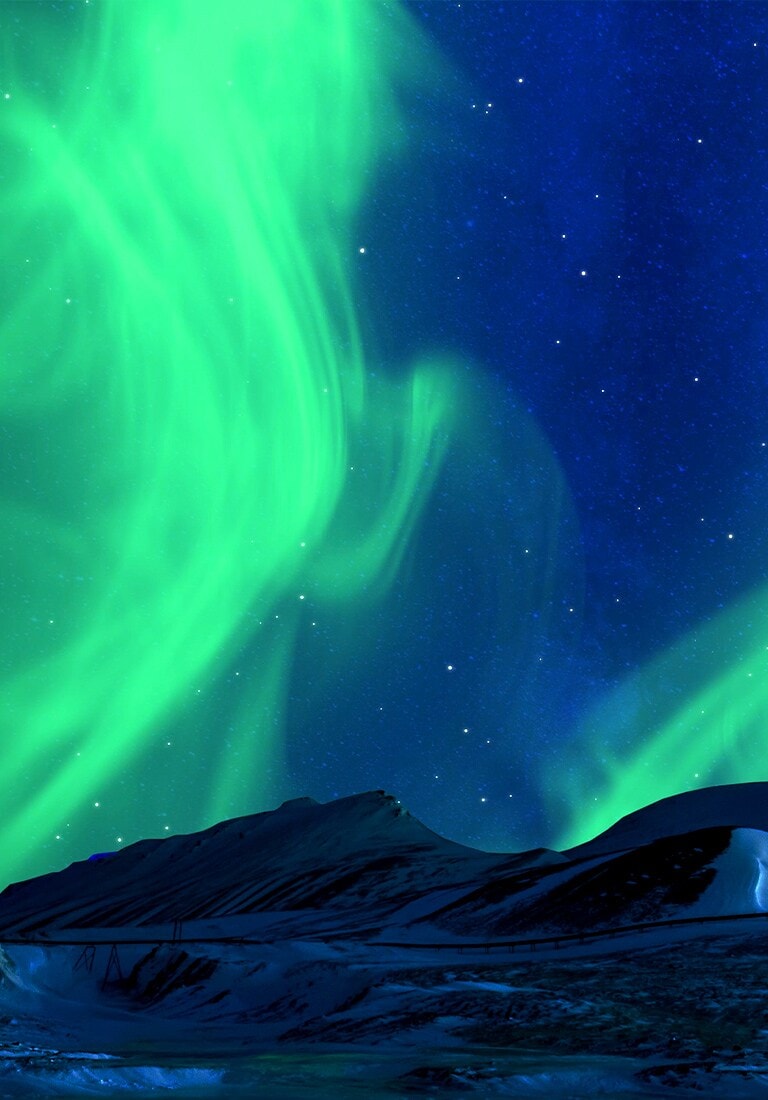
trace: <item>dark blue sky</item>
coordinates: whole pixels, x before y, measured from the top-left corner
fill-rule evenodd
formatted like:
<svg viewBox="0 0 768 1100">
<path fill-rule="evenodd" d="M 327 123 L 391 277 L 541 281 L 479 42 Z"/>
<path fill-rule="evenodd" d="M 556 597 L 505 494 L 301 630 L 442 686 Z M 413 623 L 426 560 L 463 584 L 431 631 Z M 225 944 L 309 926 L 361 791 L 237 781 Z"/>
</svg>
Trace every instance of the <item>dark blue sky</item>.
<svg viewBox="0 0 768 1100">
<path fill-rule="evenodd" d="M 768 135 L 766 124 L 766 6 L 758 3 L 575 3 L 501 4 L 483 2 L 414 4 L 423 25 L 466 74 L 479 106 L 455 127 L 462 136 L 454 171 L 437 196 L 443 207 L 420 220 L 432 268 L 463 273 L 459 289 L 446 280 L 446 296 L 426 299 L 423 324 L 472 354 L 528 404 L 551 440 L 578 505 L 587 568 L 589 629 L 599 630 L 615 592 L 632 602 L 632 636 L 611 634 L 626 660 L 639 660 L 675 636 L 687 622 L 711 612 L 765 578 L 764 538 L 766 365 L 765 309 L 768 205 Z M 423 267 L 417 262 L 403 279 L 418 285 Z M 413 259 L 413 224 L 401 260 Z M 399 297 L 399 285 L 389 279 L 389 292 Z"/>
<path fill-rule="evenodd" d="M 551 840 L 559 824 L 547 783 L 561 755 L 575 768 L 585 714 L 611 689 L 766 580 L 767 446 L 766 298 L 768 265 L 768 7 L 762 3 L 463 3 L 411 3 L 408 8 L 455 68 L 443 85 L 413 102 L 416 152 L 384 174 L 360 223 L 368 246 L 363 287 L 369 312 L 382 319 L 378 331 L 382 357 L 396 363 L 426 347 L 449 347 L 478 365 L 503 393 L 494 417 L 496 458 L 466 463 L 463 488 L 452 482 L 422 528 L 416 567 L 454 593 L 437 610 L 437 625 L 403 626 L 410 642 L 389 653 L 385 695 L 399 700 L 390 717 L 409 745 L 404 754 L 384 729 L 359 775 L 381 773 L 425 820 L 458 839 L 501 845 Z M 456 697 L 418 672 L 421 653 L 455 650 L 468 672 Z M 554 499 L 539 457 L 523 461 L 532 423 L 540 430 L 562 477 L 569 519 Z M 430 734 L 452 711 L 466 713 L 478 741 L 436 745 Z M 520 555 L 527 537 L 539 538 L 537 565 L 520 577 Z M 635 751 L 600 729 L 609 755 Z M 351 716 L 363 675 L 346 692 Z M 461 491 L 471 503 L 468 514 L 455 505 Z M 436 764 L 449 779 L 429 783 Z M 559 530 L 549 543 L 543 533 L 548 523 Z"/>
</svg>

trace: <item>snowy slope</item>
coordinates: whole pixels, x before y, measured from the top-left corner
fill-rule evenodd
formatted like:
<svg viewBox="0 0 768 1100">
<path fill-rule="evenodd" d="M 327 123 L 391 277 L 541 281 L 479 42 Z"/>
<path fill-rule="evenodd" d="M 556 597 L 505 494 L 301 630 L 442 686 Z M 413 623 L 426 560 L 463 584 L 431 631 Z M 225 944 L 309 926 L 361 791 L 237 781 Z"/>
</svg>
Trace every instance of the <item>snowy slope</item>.
<svg viewBox="0 0 768 1100">
<path fill-rule="evenodd" d="M 686 916 L 717 916 L 741 912 L 768 912 L 768 832 L 756 829 L 736 828 L 731 831 L 730 846 L 712 863 L 713 878 L 710 886 L 705 890 L 697 901 L 686 910 Z"/>
<path fill-rule="evenodd" d="M 31 931 L 43 928 L 141 926 L 251 916 L 255 931 L 264 928 L 263 914 L 281 914 L 284 934 L 300 928 L 322 929 L 332 919 L 354 920 L 357 927 L 379 926 L 388 914 L 434 890 L 456 888 L 485 877 L 507 862 L 507 857 L 479 852 L 439 837 L 406 812 L 394 798 L 378 790 L 320 805 L 307 798 L 289 802 L 274 811 L 226 821 L 196 834 L 139 842 L 104 860 L 76 862 L 65 870 L 8 887 L 0 896 L 0 929 Z"/>
<path fill-rule="evenodd" d="M 743 850 L 728 858 L 733 831 L 725 826 L 664 838 L 619 853 L 599 854 L 562 865 L 528 869 L 516 875 L 494 876 L 430 917 L 431 924 L 455 934 L 490 939 L 555 932 L 573 933 L 705 914 L 702 900 L 719 881 L 727 879 L 730 887 L 724 889 L 721 910 L 735 913 L 754 912 L 754 885 L 745 865 L 749 857 Z"/>
<path fill-rule="evenodd" d="M 657 839 L 619 852 L 591 853 L 566 864 L 527 868 L 517 874 L 497 875 L 428 916 L 431 924 L 454 934 L 490 939 L 555 932 L 588 932 L 605 928 L 689 918 L 761 913 L 768 910 L 768 831 L 720 825 Z"/>
</svg>

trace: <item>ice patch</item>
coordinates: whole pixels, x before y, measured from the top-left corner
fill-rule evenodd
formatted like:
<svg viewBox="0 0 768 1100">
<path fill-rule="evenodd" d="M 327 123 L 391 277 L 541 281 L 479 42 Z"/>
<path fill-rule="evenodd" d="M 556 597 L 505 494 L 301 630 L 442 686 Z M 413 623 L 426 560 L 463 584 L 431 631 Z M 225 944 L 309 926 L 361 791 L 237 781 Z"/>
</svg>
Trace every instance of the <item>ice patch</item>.
<svg viewBox="0 0 768 1100">
<path fill-rule="evenodd" d="M 466 979 L 468 980 L 457 980 L 440 985 L 434 986 L 436 992 L 462 989 L 466 990 L 470 989 L 494 992 L 501 994 L 508 994 L 521 991 L 521 987 L 503 983 Z"/>
<path fill-rule="evenodd" d="M 0 1068 L 0 1093 L 4 1097 L 50 1097 L 133 1094 L 173 1093 L 182 1090 L 200 1090 L 200 1095 L 205 1095 L 208 1089 L 220 1087 L 225 1073 L 225 1068 L 167 1067 L 152 1065 L 110 1065 L 108 1061 L 94 1064 L 95 1055 L 89 1055 L 90 1062 L 72 1065 L 73 1056 L 50 1059 L 45 1065 L 4 1062 Z"/>
</svg>

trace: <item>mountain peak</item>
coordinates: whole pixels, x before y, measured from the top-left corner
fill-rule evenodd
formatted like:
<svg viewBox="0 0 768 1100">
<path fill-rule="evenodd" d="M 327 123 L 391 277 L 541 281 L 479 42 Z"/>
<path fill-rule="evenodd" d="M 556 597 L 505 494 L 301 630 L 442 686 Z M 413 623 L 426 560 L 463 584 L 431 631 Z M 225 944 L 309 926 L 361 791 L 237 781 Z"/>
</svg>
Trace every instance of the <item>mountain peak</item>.
<svg viewBox="0 0 768 1100">
<path fill-rule="evenodd" d="M 480 852 L 440 837 L 407 812 L 395 797 L 380 789 L 321 803 L 307 797 L 288 800 L 275 810 L 227 820 L 199 832 L 137 842 L 103 859 L 83 860 L 61 871 L 9 886 L 0 896 L 0 927 L 30 930 L 46 927 L 108 927 L 172 923 L 178 920 L 212 920 L 256 914 L 331 912 L 336 917 L 369 911 L 373 921 L 425 890 L 452 888 L 505 858 Z"/>
<path fill-rule="evenodd" d="M 315 807 L 321 804 L 309 796 L 304 796 L 286 800 L 278 807 L 278 811 L 282 811 Z"/>
</svg>

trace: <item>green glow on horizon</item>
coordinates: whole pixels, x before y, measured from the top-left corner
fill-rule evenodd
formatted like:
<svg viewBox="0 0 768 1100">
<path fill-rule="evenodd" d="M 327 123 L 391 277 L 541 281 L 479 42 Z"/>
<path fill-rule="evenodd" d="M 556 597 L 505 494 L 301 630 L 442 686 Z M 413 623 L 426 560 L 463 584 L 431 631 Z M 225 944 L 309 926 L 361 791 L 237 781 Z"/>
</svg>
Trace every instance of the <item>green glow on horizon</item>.
<svg viewBox="0 0 768 1100">
<path fill-rule="evenodd" d="M 412 78 L 414 29 L 399 7 L 339 0 L 285 0 L 269 5 L 231 0 L 214 11 L 202 0 L 85 4 L 68 29 L 48 6 L 20 5 L 25 27 L 13 56 L 5 58 L 0 152 L 13 171 L 5 186 L 2 280 L 5 303 L 0 342 L 5 467 L 2 674 L 3 771 L 0 880 L 50 868 L 58 855 L 49 842 L 55 824 L 76 816 L 144 749 L 176 708 L 221 670 L 279 603 L 306 587 L 316 600 L 355 600 L 384 591 L 397 567 L 450 437 L 458 373 L 440 360 L 415 365 L 403 382 L 370 384 L 353 306 L 354 220 L 378 154 L 398 143 L 397 85 Z M 233 799 L 245 813 L 258 801 L 267 769 L 280 769 L 284 683 L 291 656 L 291 623 L 255 675 L 228 755 L 210 762 L 210 786 L 187 797 L 201 799 L 198 828 L 232 810 Z"/>
<path fill-rule="evenodd" d="M 554 845 L 561 850 L 593 838 L 625 815 L 648 804 L 683 791 L 717 784 L 754 781 L 760 774 L 760 753 L 768 724 L 768 593 L 764 587 L 689 634 L 618 686 L 584 719 L 577 742 L 594 746 L 590 754 L 582 750 L 572 770 L 562 765 L 552 783 L 561 805 L 570 809 L 570 824 Z M 606 745 L 627 745 L 625 752 L 610 751 Z"/>
</svg>

